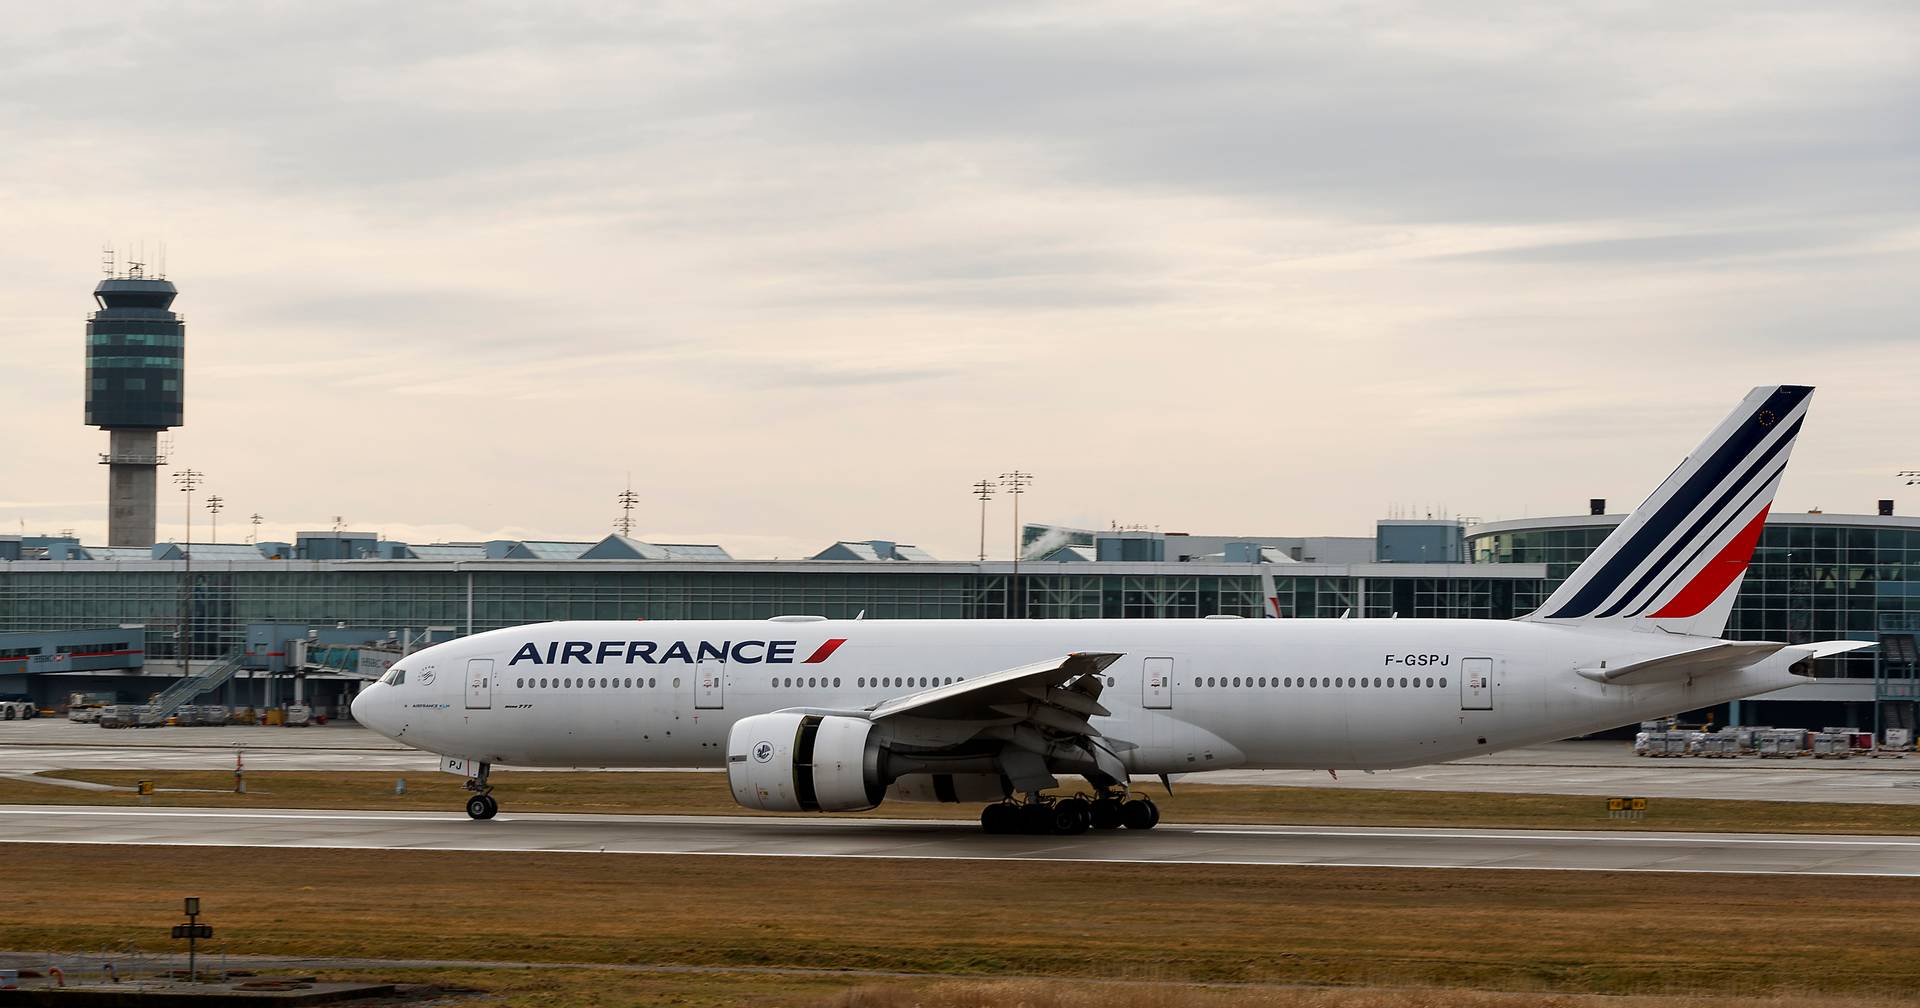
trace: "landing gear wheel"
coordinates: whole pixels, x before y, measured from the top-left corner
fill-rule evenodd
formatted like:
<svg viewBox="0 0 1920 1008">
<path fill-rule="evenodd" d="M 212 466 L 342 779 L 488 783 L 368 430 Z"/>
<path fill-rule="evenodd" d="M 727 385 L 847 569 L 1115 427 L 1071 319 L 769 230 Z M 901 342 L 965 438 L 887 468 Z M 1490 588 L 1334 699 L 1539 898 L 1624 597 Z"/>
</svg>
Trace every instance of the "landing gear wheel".
<svg viewBox="0 0 1920 1008">
<path fill-rule="evenodd" d="M 1161 820 L 1161 815 L 1156 803 L 1149 799 L 1141 799 L 1148 807 L 1151 813 L 1151 821 L 1148 828 L 1152 828 L 1157 827 Z"/>
<path fill-rule="evenodd" d="M 488 794 L 477 794 L 470 798 L 466 805 L 467 814 L 474 820 L 487 820 L 493 818 L 498 812 L 498 802 Z"/>
<path fill-rule="evenodd" d="M 988 805 L 983 808 L 980 819 L 983 830 L 990 834 L 1011 834 L 1019 831 L 1019 823 L 1018 808 L 1003 802 Z"/>
<path fill-rule="evenodd" d="M 1045 804 L 1031 804 L 1018 807 L 1019 811 L 1021 832 L 1031 835 L 1046 835 L 1053 832 L 1053 807 Z"/>
<path fill-rule="evenodd" d="M 1132 830 L 1150 830 L 1158 821 L 1158 811 L 1150 800 L 1139 799 L 1126 802 L 1122 807 L 1122 822 L 1125 827 Z"/>
<path fill-rule="evenodd" d="M 1087 832 L 1092 826 L 1091 803 L 1081 799 L 1067 799 L 1056 803 L 1053 807 L 1050 825 L 1052 833 L 1060 835 L 1077 835 Z"/>
<path fill-rule="evenodd" d="M 1123 821 L 1122 800 L 1113 798 L 1103 798 L 1093 802 L 1091 808 L 1091 828 L 1099 830 L 1110 830 L 1120 828 Z"/>
</svg>

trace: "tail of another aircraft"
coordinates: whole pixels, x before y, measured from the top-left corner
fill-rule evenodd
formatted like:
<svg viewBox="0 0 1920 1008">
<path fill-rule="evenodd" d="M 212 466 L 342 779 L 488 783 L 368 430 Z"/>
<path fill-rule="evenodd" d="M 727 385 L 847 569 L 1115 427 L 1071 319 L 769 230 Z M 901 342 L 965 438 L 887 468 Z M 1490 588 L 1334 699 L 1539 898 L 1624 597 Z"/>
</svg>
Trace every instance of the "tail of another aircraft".
<svg viewBox="0 0 1920 1008">
<path fill-rule="evenodd" d="M 1536 611 L 1523 619 L 1668 630 L 1691 635 L 1717 637 L 1723 632 L 1741 580 L 1750 561 L 1810 401 L 1812 387 L 1783 385 L 1757 387 Z"/>
</svg>

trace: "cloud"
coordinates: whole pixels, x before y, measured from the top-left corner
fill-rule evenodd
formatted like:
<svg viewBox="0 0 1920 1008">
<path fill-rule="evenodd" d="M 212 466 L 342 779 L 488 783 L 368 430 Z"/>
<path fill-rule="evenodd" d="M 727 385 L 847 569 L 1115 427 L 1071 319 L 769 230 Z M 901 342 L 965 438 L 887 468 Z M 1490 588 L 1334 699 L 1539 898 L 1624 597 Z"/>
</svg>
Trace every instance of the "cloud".
<svg viewBox="0 0 1920 1008">
<path fill-rule="evenodd" d="M 1809 255 L 1830 251 L 1833 247 L 1873 237 L 1873 232 L 1864 228 L 1826 231 L 1730 231 L 1649 235 L 1546 243 L 1457 254 L 1443 258 L 1489 262 L 1576 264 L 1619 263 L 1652 265 L 1705 262 L 1776 255 Z"/>
<path fill-rule="evenodd" d="M 603 530 L 627 470 L 643 473 L 657 527 L 732 529 L 742 542 L 824 544 L 858 528 L 969 557 L 977 520 L 965 484 L 1016 465 L 1043 474 L 1027 507 L 1191 528 L 1351 534 L 1390 500 L 1429 499 L 1488 514 L 1606 495 L 1625 497 L 1752 383 L 1793 379 L 1827 385 L 1817 419 L 1838 433 L 1817 502 L 1876 497 L 1873 457 L 1906 468 L 1887 378 L 1920 368 L 1912 277 L 1920 244 L 1920 63 L 1911 58 L 1920 10 L 1895 2 L 1629 4 L 1573 9 L 1514 2 L 1451 8 L 1384 0 L 1359 4 L 971 4 L 910 10 L 882 2 L 477 8 L 449 3 L 100 9 L 49 5 L 18 13 L 0 39 L 0 217 L 7 221 L 0 308 L 14 383 L 6 420 L 15 466 L 49 504 L 9 512 L 30 522 L 74 524 L 59 502 L 97 500 L 101 435 L 79 425 L 79 332 L 100 244 L 129 234 L 167 240 L 188 323 L 189 402 L 175 457 L 212 474 L 236 509 L 361 516 L 382 527 L 519 528 L 549 538 Z"/>
</svg>

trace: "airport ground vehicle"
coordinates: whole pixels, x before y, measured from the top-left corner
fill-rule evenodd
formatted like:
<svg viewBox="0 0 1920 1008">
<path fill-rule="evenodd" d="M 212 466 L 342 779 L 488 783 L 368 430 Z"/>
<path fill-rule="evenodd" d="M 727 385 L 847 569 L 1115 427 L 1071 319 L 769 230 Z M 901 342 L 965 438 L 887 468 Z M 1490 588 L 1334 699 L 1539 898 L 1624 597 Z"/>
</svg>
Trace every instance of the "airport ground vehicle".
<svg viewBox="0 0 1920 1008">
<path fill-rule="evenodd" d="M 96 723 L 99 719 L 101 710 L 118 702 L 117 696 L 110 692 L 75 692 L 68 695 L 67 714 L 69 720 L 84 723 Z"/>
<path fill-rule="evenodd" d="M 38 708 L 27 694 L 0 694 L 0 720 L 24 720 L 38 717 Z"/>
<path fill-rule="evenodd" d="M 468 815 L 487 820 L 499 810 L 488 780 L 491 765 L 723 766 L 740 805 L 766 811 L 852 811 L 893 800 L 983 803 L 986 830 L 1079 833 L 1091 828 L 1152 828 L 1159 813 L 1130 780 L 1228 768 L 1385 769 L 1425 764 L 1576 735 L 1783 688 L 1799 681 L 1790 668 L 1808 659 L 1869 645 L 1856 640 L 1794 645 L 1719 639 L 1811 398 L 1807 386 L 1756 388 L 1535 612 L 1517 620 L 826 620 L 798 615 L 763 621 L 558 622 L 502 629 L 434 646 L 404 658 L 354 700 L 354 718 L 386 736 L 444 756 L 441 769 L 468 777 Z M 1087 778 L 1091 794 L 1053 797 L 1060 773 Z"/>
</svg>

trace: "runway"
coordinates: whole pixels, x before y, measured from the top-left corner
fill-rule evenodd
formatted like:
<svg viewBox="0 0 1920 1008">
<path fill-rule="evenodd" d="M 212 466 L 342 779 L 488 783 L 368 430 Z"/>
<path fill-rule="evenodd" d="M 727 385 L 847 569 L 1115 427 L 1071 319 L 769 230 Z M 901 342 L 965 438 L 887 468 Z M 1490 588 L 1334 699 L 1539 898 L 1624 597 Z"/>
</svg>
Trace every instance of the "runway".
<svg viewBox="0 0 1920 1008">
<path fill-rule="evenodd" d="M 280 810 L 118 809 L 51 806 L 0 806 L 0 843 L 98 844 L 769 857 L 976 860 L 1191 865 L 1277 865 L 1462 869 L 1920 876 L 1920 837 L 1486 830 L 1439 828 L 1308 827 L 1164 824 L 1151 832 L 1097 832 L 1078 837 L 988 836 L 972 824 L 918 820 L 513 814 L 509 810 L 491 822 L 473 822 L 459 812 L 433 813 Z"/>
<path fill-rule="evenodd" d="M 1449 763 L 1374 773 L 1344 772 L 1336 779 L 1316 770 L 1226 770 L 1182 778 L 1193 783 L 1412 791 L 1645 796 L 1650 797 L 1906 804 L 1920 804 L 1920 757 L 1845 760 L 1681 759 L 1636 759 L 1625 741 L 1575 741 L 1520 748 Z M 369 771 L 411 776 L 436 772 L 438 757 L 399 745 L 352 724 L 298 729 L 252 727 L 110 730 L 53 719 L 0 723 L 0 778 L 56 770 L 231 770 L 239 753 L 250 770 Z"/>
</svg>

